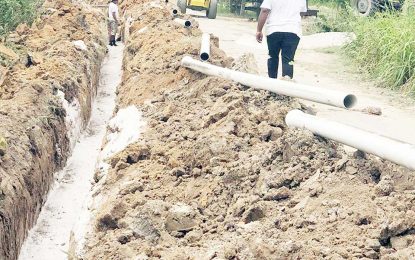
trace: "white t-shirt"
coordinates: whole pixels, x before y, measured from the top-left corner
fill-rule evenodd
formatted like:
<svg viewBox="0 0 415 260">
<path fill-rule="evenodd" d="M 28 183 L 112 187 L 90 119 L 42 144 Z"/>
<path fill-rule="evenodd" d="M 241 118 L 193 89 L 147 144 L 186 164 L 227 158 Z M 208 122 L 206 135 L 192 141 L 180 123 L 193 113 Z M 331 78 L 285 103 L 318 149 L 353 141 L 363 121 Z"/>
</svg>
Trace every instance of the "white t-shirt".
<svg viewBox="0 0 415 260">
<path fill-rule="evenodd" d="M 301 17 L 300 12 L 306 12 L 307 10 L 306 0 L 264 0 L 261 6 L 263 8 L 271 10 L 267 19 L 266 24 L 266 35 L 269 35 L 275 32 L 289 32 L 297 34 L 300 37 L 302 33 L 301 22 Z"/>
<path fill-rule="evenodd" d="M 117 20 L 119 16 L 118 7 L 115 3 L 111 2 L 109 5 L 108 12 L 109 17 L 108 15 L 108 17 L 110 21 L 114 21 L 113 14 L 114 13 L 116 13 Z"/>
</svg>

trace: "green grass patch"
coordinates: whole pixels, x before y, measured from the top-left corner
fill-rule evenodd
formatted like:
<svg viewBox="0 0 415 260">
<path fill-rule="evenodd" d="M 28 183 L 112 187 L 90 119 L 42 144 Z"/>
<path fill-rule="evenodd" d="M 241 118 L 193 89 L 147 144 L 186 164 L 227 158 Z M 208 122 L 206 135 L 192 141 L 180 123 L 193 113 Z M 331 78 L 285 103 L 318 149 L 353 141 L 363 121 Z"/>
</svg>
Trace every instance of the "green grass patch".
<svg viewBox="0 0 415 260">
<path fill-rule="evenodd" d="M 34 20 L 36 16 L 36 12 L 38 5 L 40 1 L 38 0 L 0 0 L 0 36 L 5 36 L 11 31 L 15 29 L 18 25 L 22 23 L 26 23 L 30 24 Z"/>
<path fill-rule="evenodd" d="M 346 58 L 353 63 L 365 74 L 370 78 L 376 80 L 381 86 L 395 90 L 399 90 L 408 95 L 415 96 L 415 5 L 412 0 L 406 1 L 401 11 L 389 10 L 380 11 L 369 17 L 359 17 L 351 8 L 348 0 L 313 0 L 309 2 L 320 10 L 319 17 L 313 21 L 311 29 L 307 28 L 311 33 L 320 32 L 347 31 L 354 32 L 356 36 L 356 40 L 341 50 Z"/>
<path fill-rule="evenodd" d="M 352 58 L 359 66 L 364 71 L 381 82 L 382 86 L 397 90 L 401 90 L 408 94 L 415 95 L 415 20 L 413 16 L 404 13 L 392 12 L 383 12 L 371 17 L 357 19 L 353 24 L 353 30 L 356 35 L 356 40 L 346 47 L 347 55 Z"/>
</svg>

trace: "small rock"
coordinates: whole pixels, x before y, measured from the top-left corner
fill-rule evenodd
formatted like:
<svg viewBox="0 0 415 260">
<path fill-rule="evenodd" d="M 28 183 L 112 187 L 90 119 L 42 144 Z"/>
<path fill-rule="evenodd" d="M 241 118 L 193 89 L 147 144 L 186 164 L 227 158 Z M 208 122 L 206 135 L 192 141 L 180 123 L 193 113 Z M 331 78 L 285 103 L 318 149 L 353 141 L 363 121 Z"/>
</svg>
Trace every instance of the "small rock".
<svg viewBox="0 0 415 260">
<path fill-rule="evenodd" d="M 27 24 L 23 23 L 24 24 L 19 24 L 15 30 L 19 35 L 21 35 L 26 34 L 29 30 L 29 26 L 28 28 Z"/>
<path fill-rule="evenodd" d="M 367 159 L 366 154 L 366 153 L 360 150 L 356 150 L 353 154 L 353 157 L 357 159 Z"/>
<path fill-rule="evenodd" d="M 139 147 L 131 149 L 129 150 L 131 150 L 128 155 L 126 161 L 126 162 L 130 164 L 134 164 L 142 160 L 147 160 L 150 158 L 151 154 L 150 148 L 146 146 L 139 146 Z"/>
<path fill-rule="evenodd" d="M 310 197 L 315 197 L 322 193 L 323 191 L 323 187 L 320 183 L 316 183 L 312 185 L 309 189 L 309 193 Z"/>
<path fill-rule="evenodd" d="M 114 229 L 118 228 L 118 224 L 116 220 L 109 214 L 105 214 L 105 215 L 98 219 L 98 230 L 102 231 Z"/>
<path fill-rule="evenodd" d="M 68 6 L 64 6 L 60 9 L 65 13 L 70 13 L 71 11 L 70 7 Z"/>
<path fill-rule="evenodd" d="M 394 183 L 392 179 L 389 175 L 387 175 L 382 178 L 382 179 L 375 187 L 375 191 L 378 196 L 387 196 L 394 191 Z"/>
<path fill-rule="evenodd" d="M 26 67 L 29 67 L 38 65 L 42 63 L 43 63 L 43 58 L 39 55 L 41 54 L 35 53 L 27 53 L 26 57 L 27 58 L 22 60 L 24 61 L 22 61 Z"/>
<path fill-rule="evenodd" d="M 0 86 L 2 86 L 6 78 L 8 73 L 8 69 L 4 67 L 0 66 Z"/>
<path fill-rule="evenodd" d="M 281 244 L 281 251 L 287 253 L 294 253 L 301 249 L 301 245 L 296 244 L 296 243 L 291 240 L 290 240 L 286 242 Z"/>
<path fill-rule="evenodd" d="M 247 224 L 251 222 L 257 221 L 265 217 L 265 213 L 263 211 L 260 207 L 252 207 L 245 213 L 242 219 L 245 224 Z"/>
<path fill-rule="evenodd" d="M 202 238 L 203 234 L 203 232 L 199 230 L 192 230 L 194 231 L 190 231 L 186 236 L 187 241 L 191 243 L 194 243 L 198 241 Z"/>
<path fill-rule="evenodd" d="M 372 220 L 371 222 L 371 217 L 369 216 L 362 215 L 358 215 L 356 219 L 356 225 L 367 225 L 371 224 Z"/>
<path fill-rule="evenodd" d="M 346 172 L 351 175 L 353 175 L 357 173 L 358 171 L 355 167 L 351 166 L 347 166 L 346 168 Z"/>
<path fill-rule="evenodd" d="M 32 87 L 34 89 L 39 93 L 42 93 L 43 91 L 43 87 L 42 86 L 37 84 L 33 84 Z"/>
<path fill-rule="evenodd" d="M 362 110 L 365 113 L 373 115 L 382 115 L 382 111 L 381 108 L 377 107 L 367 107 Z"/>
<path fill-rule="evenodd" d="M 19 56 L 12 50 L 8 48 L 2 44 L 0 42 L 0 56 L 5 56 L 10 59 L 14 61 L 19 59 Z"/>
<path fill-rule="evenodd" d="M 143 238 L 148 241 L 155 242 L 160 238 L 160 233 L 150 218 L 144 215 L 141 214 L 136 216 L 126 218 L 121 224 L 131 231 L 134 237 L 139 238 Z"/>
<path fill-rule="evenodd" d="M 119 170 L 127 169 L 126 168 L 130 166 L 131 165 L 125 162 L 121 161 L 117 163 L 116 168 L 117 172 Z"/>
<path fill-rule="evenodd" d="M 80 50 L 87 51 L 88 47 L 87 49 L 87 46 L 84 41 L 80 40 L 76 41 L 74 41 L 72 42 L 77 50 Z"/>
<path fill-rule="evenodd" d="M 394 249 L 404 249 L 408 247 L 409 246 L 414 245 L 415 241 L 415 237 L 413 236 L 394 236 L 396 237 L 391 237 L 390 242 L 391 240 L 391 244 Z"/>
<path fill-rule="evenodd" d="M 278 189 L 272 189 L 264 196 L 264 200 L 269 201 L 278 201 L 286 199 L 290 197 L 291 195 L 291 190 L 286 187 L 282 187 Z"/>
<path fill-rule="evenodd" d="M 180 203 L 173 206 L 170 210 L 166 219 L 165 224 L 165 229 L 174 236 L 174 232 L 178 232 L 186 234 L 188 232 L 194 229 L 198 224 L 198 215 L 196 211 L 191 207 L 185 204 Z"/>
<path fill-rule="evenodd" d="M 335 169 L 338 171 L 342 169 L 343 169 L 343 168 L 349 160 L 348 158 L 344 157 L 338 161 L 337 162 L 335 165 Z"/>
<path fill-rule="evenodd" d="M 178 178 L 179 177 L 180 177 L 186 174 L 186 171 L 182 168 L 175 168 L 171 171 L 171 175 L 172 175 Z"/>
<path fill-rule="evenodd" d="M 4 156 L 6 152 L 7 146 L 7 142 L 5 138 L 0 136 L 0 156 Z"/>
<path fill-rule="evenodd" d="M 120 234 L 122 235 L 118 236 L 117 241 L 121 244 L 125 244 L 131 241 L 132 235 L 133 234 L 126 233 L 124 234 Z"/>
<path fill-rule="evenodd" d="M 370 239 L 366 241 L 367 247 L 372 249 L 376 251 L 380 251 L 379 250 L 381 247 L 381 245 L 378 239 Z"/>
</svg>

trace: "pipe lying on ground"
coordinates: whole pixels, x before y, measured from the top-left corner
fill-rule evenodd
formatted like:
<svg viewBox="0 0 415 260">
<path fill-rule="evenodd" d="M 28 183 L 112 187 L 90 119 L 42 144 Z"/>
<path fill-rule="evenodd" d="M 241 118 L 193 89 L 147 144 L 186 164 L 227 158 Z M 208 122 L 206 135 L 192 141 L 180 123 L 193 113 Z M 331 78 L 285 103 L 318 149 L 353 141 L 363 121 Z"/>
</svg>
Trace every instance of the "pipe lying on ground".
<svg viewBox="0 0 415 260">
<path fill-rule="evenodd" d="M 415 170 L 415 146 L 410 144 L 400 142 L 366 131 L 329 120 L 306 114 L 299 110 L 293 110 L 288 113 L 285 119 L 287 125 L 291 127 L 295 127 L 309 130 L 314 133 L 321 136 L 355 148 L 406 167 L 412 170 Z"/>
<path fill-rule="evenodd" d="M 188 28 L 192 25 L 191 21 L 178 18 L 175 18 L 174 21 L 179 24 L 183 25 L 184 27 Z"/>
<path fill-rule="evenodd" d="M 346 93 L 319 88 L 282 80 L 273 79 L 251 74 L 236 71 L 195 60 L 190 57 L 184 57 L 181 62 L 183 66 L 208 75 L 221 77 L 227 79 L 232 80 L 253 88 L 266 90 L 288 96 L 295 97 L 320 103 L 343 108 L 351 108 L 356 104 L 357 99 L 354 95 Z"/>
<path fill-rule="evenodd" d="M 172 13 L 174 16 L 178 15 L 178 10 L 177 9 L 173 9 L 172 12 Z"/>
<path fill-rule="evenodd" d="M 200 54 L 200 58 L 202 61 L 206 61 L 209 59 L 210 55 L 210 34 L 206 33 L 203 33 L 201 43 Z"/>
</svg>

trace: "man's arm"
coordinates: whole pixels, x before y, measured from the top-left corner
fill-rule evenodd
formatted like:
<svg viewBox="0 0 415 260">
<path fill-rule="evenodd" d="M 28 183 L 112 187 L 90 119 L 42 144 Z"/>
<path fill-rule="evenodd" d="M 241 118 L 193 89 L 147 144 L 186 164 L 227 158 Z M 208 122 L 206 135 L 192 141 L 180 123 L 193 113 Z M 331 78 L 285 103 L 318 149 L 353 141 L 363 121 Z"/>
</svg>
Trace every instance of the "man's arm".
<svg viewBox="0 0 415 260">
<path fill-rule="evenodd" d="M 258 21 L 257 29 L 256 38 L 259 43 L 261 43 L 263 38 L 263 35 L 262 31 L 266 21 L 270 12 L 270 9 L 262 8 L 261 7 L 261 11 L 259 16 Z"/>
<path fill-rule="evenodd" d="M 116 12 L 112 12 L 112 15 L 115 21 L 118 23 L 117 15 Z"/>
</svg>

